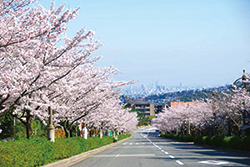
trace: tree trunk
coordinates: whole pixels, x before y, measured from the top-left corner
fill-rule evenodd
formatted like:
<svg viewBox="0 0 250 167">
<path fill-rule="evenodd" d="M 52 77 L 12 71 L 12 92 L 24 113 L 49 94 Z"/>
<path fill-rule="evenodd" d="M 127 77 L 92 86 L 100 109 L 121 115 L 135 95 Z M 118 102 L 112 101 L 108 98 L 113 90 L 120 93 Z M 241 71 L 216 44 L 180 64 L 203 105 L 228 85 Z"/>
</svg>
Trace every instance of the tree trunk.
<svg viewBox="0 0 250 167">
<path fill-rule="evenodd" d="M 27 123 L 25 124 L 26 130 L 26 136 L 29 140 L 30 136 L 30 127 L 29 123 Z"/>
<path fill-rule="evenodd" d="M 30 132 L 32 131 L 31 124 L 31 118 L 30 111 L 25 109 L 26 115 L 27 113 L 26 118 L 25 126 L 26 128 L 26 136 L 29 140 L 30 136 Z"/>
<path fill-rule="evenodd" d="M 76 125 L 75 130 L 75 137 L 77 138 L 78 137 L 77 130 L 78 127 Z"/>
<path fill-rule="evenodd" d="M 58 123 L 63 127 L 63 130 L 64 128 L 66 138 L 70 138 L 70 130 L 69 125 L 67 120 L 67 122 L 65 121 L 63 122 Z"/>
</svg>

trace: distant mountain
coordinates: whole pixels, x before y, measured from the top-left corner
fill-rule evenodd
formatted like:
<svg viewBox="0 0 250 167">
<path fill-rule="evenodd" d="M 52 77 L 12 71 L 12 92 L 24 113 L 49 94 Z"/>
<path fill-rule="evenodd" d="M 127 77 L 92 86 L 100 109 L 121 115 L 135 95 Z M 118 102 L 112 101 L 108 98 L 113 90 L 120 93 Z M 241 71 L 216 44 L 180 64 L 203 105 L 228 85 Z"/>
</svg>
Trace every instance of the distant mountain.
<svg viewBox="0 0 250 167">
<path fill-rule="evenodd" d="M 169 103 L 172 101 L 181 101 L 185 102 L 199 100 L 204 100 L 211 97 L 213 94 L 213 96 L 217 96 L 221 94 L 223 92 L 227 92 L 230 90 L 231 86 L 232 85 L 225 85 L 227 86 L 222 86 L 214 88 L 207 88 L 192 90 L 186 90 L 174 92 L 171 92 L 158 95 L 151 95 L 144 98 L 145 100 L 155 104 Z"/>
<path fill-rule="evenodd" d="M 218 93 L 228 91 L 231 86 L 232 85 L 228 85 L 217 87 L 181 87 L 181 85 L 176 87 L 168 87 L 157 85 L 150 86 L 142 85 L 141 87 L 137 88 L 135 88 L 131 86 L 120 93 L 130 98 L 144 98 L 145 100 L 156 104 L 167 103 L 171 101 L 191 101 L 199 99 L 205 99 L 207 95 L 212 93 L 214 92 Z"/>
<path fill-rule="evenodd" d="M 120 93 L 131 98 L 141 98 L 146 97 L 152 95 L 159 95 L 167 93 L 176 92 L 178 92 L 190 90 L 196 90 L 209 89 L 213 89 L 213 87 L 209 86 L 204 86 L 182 87 L 182 85 L 178 86 L 167 87 L 165 86 L 158 85 L 156 84 L 147 86 L 144 84 L 143 83 L 140 87 L 136 87 L 130 86 L 128 87 L 123 89 Z"/>
</svg>

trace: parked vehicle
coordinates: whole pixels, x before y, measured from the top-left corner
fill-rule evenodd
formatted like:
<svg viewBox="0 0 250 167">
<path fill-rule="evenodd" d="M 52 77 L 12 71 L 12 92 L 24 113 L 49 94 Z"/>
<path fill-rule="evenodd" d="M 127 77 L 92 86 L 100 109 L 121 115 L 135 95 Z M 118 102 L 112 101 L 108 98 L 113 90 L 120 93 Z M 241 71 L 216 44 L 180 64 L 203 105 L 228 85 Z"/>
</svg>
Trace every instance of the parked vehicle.
<svg viewBox="0 0 250 167">
<path fill-rule="evenodd" d="M 161 132 L 157 129 L 155 131 L 155 137 L 159 137 Z"/>
</svg>

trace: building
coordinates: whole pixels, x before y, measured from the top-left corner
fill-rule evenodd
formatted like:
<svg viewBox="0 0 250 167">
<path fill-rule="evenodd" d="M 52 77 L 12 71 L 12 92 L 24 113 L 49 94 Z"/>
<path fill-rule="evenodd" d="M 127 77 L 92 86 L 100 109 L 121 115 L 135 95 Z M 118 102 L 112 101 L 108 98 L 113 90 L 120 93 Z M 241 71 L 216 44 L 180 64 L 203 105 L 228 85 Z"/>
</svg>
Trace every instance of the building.
<svg viewBox="0 0 250 167">
<path fill-rule="evenodd" d="M 169 107 L 168 105 L 163 103 L 164 104 L 157 104 L 154 106 L 155 110 L 155 114 L 160 114 L 158 113 L 165 111 L 163 110 L 167 110 L 165 109 Z"/>
<path fill-rule="evenodd" d="M 154 116 L 154 115 L 164 111 L 164 110 L 169 107 L 168 106 L 167 104 L 155 104 L 145 101 L 139 100 L 135 100 L 137 101 L 131 101 L 127 102 L 127 106 L 132 108 L 138 111 L 142 116 L 143 117 L 145 117 Z"/>
<path fill-rule="evenodd" d="M 128 102 L 128 103 L 132 108 L 136 110 L 144 117 L 154 116 L 155 114 L 155 110 L 154 105 L 153 103 L 149 103 L 149 102 L 137 100 L 138 101 L 132 101 Z"/>
</svg>

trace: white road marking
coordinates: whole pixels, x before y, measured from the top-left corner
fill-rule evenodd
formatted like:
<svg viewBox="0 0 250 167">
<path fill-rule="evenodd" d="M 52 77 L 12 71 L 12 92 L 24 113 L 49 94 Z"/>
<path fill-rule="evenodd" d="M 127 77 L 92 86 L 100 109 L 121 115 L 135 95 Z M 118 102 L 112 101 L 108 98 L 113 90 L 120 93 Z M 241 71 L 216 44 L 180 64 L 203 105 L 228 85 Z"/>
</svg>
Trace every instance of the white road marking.
<svg viewBox="0 0 250 167">
<path fill-rule="evenodd" d="M 138 145 L 138 143 L 135 144 Z"/>
<path fill-rule="evenodd" d="M 184 165 L 181 161 L 177 160 L 176 162 L 180 165 Z"/>
<path fill-rule="evenodd" d="M 170 155 L 168 156 L 171 158 L 176 158 L 174 156 Z"/>
<path fill-rule="evenodd" d="M 111 155 L 113 154 L 109 155 L 96 155 L 92 157 L 153 157 L 156 155 L 154 154 L 117 154 L 119 155 L 115 154 Z"/>
<path fill-rule="evenodd" d="M 124 149 L 134 149 L 145 148 L 145 146 L 135 145 L 137 146 L 133 147 L 128 145 L 119 147 L 111 148 L 109 149 L 117 149 L 115 148 Z M 147 146 L 147 148 L 156 148 L 153 146 Z"/>
<path fill-rule="evenodd" d="M 164 152 L 164 150 L 160 150 L 163 152 Z"/>
<path fill-rule="evenodd" d="M 133 143 L 130 143 L 131 146 Z"/>
<path fill-rule="evenodd" d="M 167 152 L 165 152 L 165 154 L 170 154 Z"/>
<path fill-rule="evenodd" d="M 227 164 L 230 162 L 220 161 L 208 160 L 206 161 L 200 161 L 197 163 L 201 163 L 215 165 L 222 165 Z"/>
</svg>

